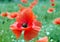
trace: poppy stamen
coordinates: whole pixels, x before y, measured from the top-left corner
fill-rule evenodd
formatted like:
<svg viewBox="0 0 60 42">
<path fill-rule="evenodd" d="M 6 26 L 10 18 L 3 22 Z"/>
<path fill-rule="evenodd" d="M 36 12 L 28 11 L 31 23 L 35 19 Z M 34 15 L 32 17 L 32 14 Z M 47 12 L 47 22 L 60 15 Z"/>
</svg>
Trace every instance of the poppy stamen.
<svg viewBox="0 0 60 42">
<path fill-rule="evenodd" d="M 26 28 L 27 27 L 27 23 L 23 23 L 22 26 L 22 27 Z"/>
</svg>

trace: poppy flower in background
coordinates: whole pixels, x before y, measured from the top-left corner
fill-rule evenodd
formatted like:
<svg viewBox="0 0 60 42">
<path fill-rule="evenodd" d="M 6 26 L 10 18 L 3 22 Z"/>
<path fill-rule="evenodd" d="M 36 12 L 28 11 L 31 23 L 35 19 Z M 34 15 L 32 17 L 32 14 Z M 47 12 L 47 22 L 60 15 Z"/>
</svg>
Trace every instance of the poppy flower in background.
<svg viewBox="0 0 60 42">
<path fill-rule="evenodd" d="M 2 13 L 1 14 L 2 17 L 7 17 L 9 13 L 8 12 L 4 12 Z"/>
<path fill-rule="evenodd" d="M 21 2 L 25 3 L 29 2 L 26 0 L 21 0 Z"/>
<path fill-rule="evenodd" d="M 50 0 L 50 2 L 55 2 L 55 0 Z"/>
<path fill-rule="evenodd" d="M 37 21 L 35 16 L 31 9 L 28 9 L 24 10 L 20 13 L 16 19 L 16 22 L 10 26 L 10 28 L 16 36 L 16 38 L 19 38 L 22 32 L 23 30 L 24 32 L 24 39 L 27 41 L 31 40 L 37 36 L 40 30 L 42 25 L 41 24 L 39 21 Z"/>
<path fill-rule="evenodd" d="M 56 9 L 54 8 L 50 8 L 46 11 L 49 13 L 51 13 Z"/>
<path fill-rule="evenodd" d="M 38 42 L 48 42 L 48 37 L 45 37 L 41 38 L 42 39 L 35 41 Z"/>
<path fill-rule="evenodd" d="M 10 13 L 7 17 L 10 19 L 16 18 L 18 14 L 18 12 L 12 12 L 14 13 Z"/>
<path fill-rule="evenodd" d="M 52 3 L 51 6 L 55 6 L 55 3 Z"/>
<path fill-rule="evenodd" d="M 55 18 L 57 19 L 54 19 L 53 23 L 56 24 L 60 24 L 60 18 Z"/>
</svg>

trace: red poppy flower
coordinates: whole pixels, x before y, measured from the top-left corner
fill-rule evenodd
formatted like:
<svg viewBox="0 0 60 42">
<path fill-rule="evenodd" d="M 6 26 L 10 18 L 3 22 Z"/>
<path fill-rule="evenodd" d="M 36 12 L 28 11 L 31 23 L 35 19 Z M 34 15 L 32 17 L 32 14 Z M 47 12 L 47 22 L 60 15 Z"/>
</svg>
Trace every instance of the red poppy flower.
<svg viewBox="0 0 60 42">
<path fill-rule="evenodd" d="M 56 18 L 53 22 L 55 24 L 60 24 L 60 18 Z"/>
<path fill-rule="evenodd" d="M 12 12 L 14 13 L 10 13 L 7 17 L 10 19 L 16 18 L 18 14 L 18 12 Z"/>
<path fill-rule="evenodd" d="M 54 2 L 56 0 L 51 0 L 49 1 Z"/>
<path fill-rule="evenodd" d="M 55 6 L 55 3 L 52 3 L 51 6 Z"/>
<path fill-rule="evenodd" d="M 41 28 L 41 23 L 40 22 L 36 20 L 36 18 L 33 13 L 31 9 L 25 9 L 27 10 L 23 10 L 20 14 L 20 15 L 17 16 L 16 21 L 13 25 L 10 26 L 12 27 L 10 27 L 12 31 L 13 31 L 17 38 L 19 38 L 22 31 L 24 31 L 24 39 L 27 41 L 31 40 L 37 36 Z"/>
<path fill-rule="evenodd" d="M 52 13 L 55 9 L 54 8 L 50 8 L 46 11 L 49 13 Z"/>
<path fill-rule="evenodd" d="M 3 17 L 7 17 L 9 13 L 7 12 L 3 13 L 1 13 L 2 18 Z"/>
<path fill-rule="evenodd" d="M 26 0 L 21 0 L 21 2 L 25 3 L 29 2 Z"/>
<path fill-rule="evenodd" d="M 48 42 L 48 37 L 45 37 L 41 38 L 42 39 L 35 41 L 38 42 Z"/>
</svg>

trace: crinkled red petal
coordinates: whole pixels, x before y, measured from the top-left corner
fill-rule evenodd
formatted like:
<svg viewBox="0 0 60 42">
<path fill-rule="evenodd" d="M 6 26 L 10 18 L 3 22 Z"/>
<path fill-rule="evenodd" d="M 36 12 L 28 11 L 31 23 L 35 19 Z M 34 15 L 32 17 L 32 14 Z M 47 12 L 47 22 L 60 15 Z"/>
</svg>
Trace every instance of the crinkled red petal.
<svg viewBox="0 0 60 42">
<path fill-rule="evenodd" d="M 16 22 L 17 21 L 21 23 L 28 23 L 28 25 L 32 25 L 33 20 L 36 18 L 33 13 L 31 9 L 26 9 L 25 11 L 21 12 L 21 14 L 16 18 Z"/>
<path fill-rule="evenodd" d="M 16 37 L 17 40 L 21 35 L 22 31 L 23 30 L 14 29 L 12 31 Z"/>
<path fill-rule="evenodd" d="M 17 39 L 20 37 L 22 31 L 21 27 L 18 26 L 21 25 L 17 22 L 16 22 L 10 26 L 10 28 L 15 35 Z"/>
<path fill-rule="evenodd" d="M 35 29 L 29 29 L 31 30 L 26 30 L 24 33 L 24 39 L 27 41 L 31 40 L 36 37 L 37 37 L 37 36 L 39 32 L 40 31 L 33 30 Z"/>
</svg>

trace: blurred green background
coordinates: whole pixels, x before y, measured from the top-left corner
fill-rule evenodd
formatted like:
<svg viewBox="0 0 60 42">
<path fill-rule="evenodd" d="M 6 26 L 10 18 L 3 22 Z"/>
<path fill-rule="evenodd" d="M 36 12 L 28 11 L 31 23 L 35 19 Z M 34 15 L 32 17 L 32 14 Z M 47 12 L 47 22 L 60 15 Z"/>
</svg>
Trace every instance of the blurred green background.
<svg viewBox="0 0 60 42">
<path fill-rule="evenodd" d="M 42 22 L 42 28 L 38 36 L 39 37 L 37 37 L 29 42 L 34 42 L 40 38 L 45 37 L 43 36 L 48 36 L 49 42 L 60 42 L 60 25 L 56 25 L 51 22 L 56 18 L 60 17 L 60 0 L 55 0 L 55 2 L 56 6 L 54 6 L 55 10 L 54 12 L 50 14 L 51 13 L 47 13 L 48 8 L 52 7 L 51 6 L 51 4 L 50 0 L 39 0 L 38 4 L 31 10 L 35 13 L 36 16 L 37 14 L 38 18 L 37 19 Z M 0 42 L 17 42 L 16 39 L 16 38 L 12 32 L 9 28 L 10 24 L 14 23 L 15 19 L 11 20 L 5 17 L 5 18 L 0 16 Z M 29 0 L 27 4 L 22 3 L 20 0 L 0 0 L 0 13 L 4 12 L 8 12 L 6 11 L 11 12 L 17 12 L 19 9 L 18 4 L 22 4 L 23 6 L 28 7 L 32 1 L 33 0 Z M 18 42 L 24 42 L 23 35 L 22 33 L 22 35 L 19 39 Z M 47 8 L 42 8 L 45 6 Z"/>
</svg>

